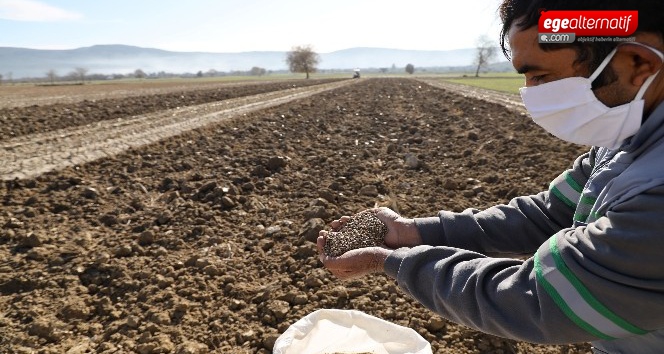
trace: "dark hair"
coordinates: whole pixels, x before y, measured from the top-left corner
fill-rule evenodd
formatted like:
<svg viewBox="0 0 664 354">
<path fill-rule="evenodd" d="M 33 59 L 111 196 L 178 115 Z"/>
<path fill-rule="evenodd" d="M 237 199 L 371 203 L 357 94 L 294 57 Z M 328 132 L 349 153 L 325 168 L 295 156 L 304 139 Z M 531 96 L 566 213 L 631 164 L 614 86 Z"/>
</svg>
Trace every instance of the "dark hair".
<svg viewBox="0 0 664 354">
<path fill-rule="evenodd" d="M 638 10 L 638 32 L 651 32 L 657 34 L 664 39 L 664 0 L 528 0 L 504 0 L 498 9 L 502 22 L 502 28 L 500 36 L 500 46 L 505 56 L 510 60 L 510 52 L 508 47 L 507 38 L 510 28 L 515 25 L 524 30 L 538 25 L 541 10 Z M 587 64 L 591 71 L 595 70 L 606 56 L 616 47 L 619 42 L 576 42 L 568 45 L 554 44 L 539 44 L 543 50 L 552 50 L 571 47 L 577 50 L 577 58 L 575 62 Z M 598 78 L 598 86 L 602 85 L 602 79 Z"/>
</svg>

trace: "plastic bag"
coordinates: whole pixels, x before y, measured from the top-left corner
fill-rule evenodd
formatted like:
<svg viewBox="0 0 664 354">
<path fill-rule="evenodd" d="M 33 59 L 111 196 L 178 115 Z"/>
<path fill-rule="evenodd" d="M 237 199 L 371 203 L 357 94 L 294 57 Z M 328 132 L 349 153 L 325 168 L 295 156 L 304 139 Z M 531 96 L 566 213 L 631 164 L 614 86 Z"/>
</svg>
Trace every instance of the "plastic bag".
<svg viewBox="0 0 664 354">
<path fill-rule="evenodd" d="M 398 325 L 364 313 L 360 311 L 350 310 L 323 309 L 311 313 L 290 326 L 276 341 L 273 350 L 273 354 L 334 354 L 341 353 L 356 354 L 361 353 L 384 354 L 431 354 L 432 350 L 428 342 L 412 329 Z"/>
</svg>

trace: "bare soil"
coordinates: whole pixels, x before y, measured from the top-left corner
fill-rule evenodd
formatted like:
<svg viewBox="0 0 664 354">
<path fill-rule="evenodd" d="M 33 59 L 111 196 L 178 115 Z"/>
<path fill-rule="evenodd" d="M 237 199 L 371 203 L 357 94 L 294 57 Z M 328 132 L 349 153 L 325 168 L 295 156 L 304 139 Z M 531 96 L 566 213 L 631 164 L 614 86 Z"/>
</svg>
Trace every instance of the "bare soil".
<svg viewBox="0 0 664 354">
<path fill-rule="evenodd" d="M 0 140 L 25 135 L 94 123 L 99 121 L 123 118 L 176 108 L 201 104 L 275 91 L 315 85 L 339 80 L 327 79 L 319 80 L 293 80 L 274 82 L 269 81 L 250 84 L 228 83 L 204 84 L 182 83 L 177 85 L 160 83 L 152 84 L 127 84 L 44 86 L 36 86 L 0 87 Z"/>
<path fill-rule="evenodd" d="M 6 181 L 0 193 L 0 353 L 269 353 L 276 338 L 297 320 L 320 308 L 356 309 L 415 330 L 431 343 L 435 353 L 588 353 L 588 345 L 542 346 L 493 337 L 444 320 L 402 293 L 394 282 L 382 274 L 344 283 L 334 278 L 319 263 L 313 241 L 319 230 L 336 218 L 378 205 L 390 206 L 407 217 L 430 216 L 440 209 L 461 210 L 470 207 L 483 208 L 544 189 L 583 149 L 557 141 L 535 125 L 521 112 L 409 79 L 368 79 L 281 105 L 244 114 L 109 157 L 30 178 Z M 54 129 L 41 113 L 59 109 L 75 109 L 76 103 L 11 109 L 22 120 L 36 127 L 22 134 L 42 133 Z M 109 101 L 86 102 L 85 120 L 106 120 Z M 162 107 L 163 96 L 147 95 L 130 102 L 117 98 L 123 106 Z M 215 90 L 201 90 L 197 95 L 215 97 Z"/>
<path fill-rule="evenodd" d="M 101 119 L 95 123 L 96 116 L 84 116 L 83 122 L 93 121 L 85 125 L 75 125 L 60 129 L 47 131 L 51 128 L 46 126 L 44 131 L 0 141 L 0 158 L 3 162 L 0 166 L 0 180 L 24 179 L 37 176 L 48 171 L 61 169 L 68 166 L 75 166 L 105 157 L 112 157 L 131 148 L 138 148 L 197 128 L 202 127 L 237 116 L 286 103 L 347 85 L 352 84 L 352 80 L 346 80 L 273 91 L 230 99 L 169 109 L 135 116 L 112 119 Z M 30 119 L 21 119 L 18 123 L 37 130 L 39 126 L 30 124 Z M 28 113 L 20 117 L 31 117 Z M 63 123 L 73 123 L 64 119 Z"/>
<path fill-rule="evenodd" d="M 327 79 L 312 79 L 307 81 L 286 79 L 274 80 L 261 79 L 253 83 L 245 81 L 203 81 L 206 79 L 174 80 L 154 80 L 149 79 L 132 82 L 111 80 L 106 82 L 99 81 L 92 84 L 88 83 L 44 83 L 39 85 L 29 84 L 4 84 L 0 86 L 0 95 L 3 99 L 0 103 L 0 108 L 33 106 L 37 105 L 41 106 L 64 103 L 66 104 L 77 103 L 85 100 L 94 101 L 109 99 L 174 93 L 192 91 L 237 88 L 242 92 L 242 87 L 269 84 L 267 85 L 282 83 L 297 85 L 310 85 Z"/>
</svg>

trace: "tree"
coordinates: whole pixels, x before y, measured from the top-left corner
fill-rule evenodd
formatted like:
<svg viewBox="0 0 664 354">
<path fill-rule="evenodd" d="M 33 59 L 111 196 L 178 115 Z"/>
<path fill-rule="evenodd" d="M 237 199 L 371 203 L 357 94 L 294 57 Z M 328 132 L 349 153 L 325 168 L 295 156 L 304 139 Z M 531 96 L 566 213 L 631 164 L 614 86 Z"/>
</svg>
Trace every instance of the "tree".
<svg viewBox="0 0 664 354">
<path fill-rule="evenodd" d="M 405 68 L 405 71 L 409 74 L 413 74 L 415 72 L 415 68 L 413 64 L 407 64 Z"/>
<path fill-rule="evenodd" d="M 141 69 L 136 69 L 134 73 L 134 77 L 139 79 L 143 79 L 143 78 L 147 77 L 146 73 Z"/>
<path fill-rule="evenodd" d="M 56 77 L 57 79 L 57 74 L 55 70 L 53 69 L 49 69 L 51 70 L 47 71 L 46 75 L 48 79 L 52 86 L 54 84 Z"/>
<path fill-rule="evenodd" d="M 0 86 L 2 83 L 3 76 L 1 73 L 0 76 Z"/>
<path fill-rule="evenodd" d="M 479 77 L 479 72 L 481 68 L 486 67 L 496 54 L 496 50 L 497 48 L 489 37 L 485 35 L 483 35 L 478 38 L 477 43 L 475 61 L 476 66 L 476 70 L 475 77 Z"/>
<path fill-rule="evenodd" d="M 88 74 L 88 69 L 86 68 L 80 67 L 76 67 L 74 71 L 75 76 L 79 78 L 83 84 L 84 82 L 85 84 L 85 79 L 87 72 Z"/>
<path fill-rule="evenodd" d="M 204 75 L 202 71 L 199 71 L 196 73 L 196 77 L 201 78 L 204 76 Z"/>
<path fill-rule="evenodd" d="M 250 75 L 255 76 L 262 76 L 266 74 L 266 69 L 259 67 L 252 67 L 250 71 Z"/>
<path fill-rule="evenodd" d="M 307 45 L 308 46 L 299 46 L 293 47 L 291 51 L 287 53 L 286 61 L 289 66 L 290 71 L 296 73 L 305 73 L 308 80 L 309 78 L 309 74 L 315 72 L 320 61 L 320 56 L 314 52 L 311 46 Z"/>
</svg>

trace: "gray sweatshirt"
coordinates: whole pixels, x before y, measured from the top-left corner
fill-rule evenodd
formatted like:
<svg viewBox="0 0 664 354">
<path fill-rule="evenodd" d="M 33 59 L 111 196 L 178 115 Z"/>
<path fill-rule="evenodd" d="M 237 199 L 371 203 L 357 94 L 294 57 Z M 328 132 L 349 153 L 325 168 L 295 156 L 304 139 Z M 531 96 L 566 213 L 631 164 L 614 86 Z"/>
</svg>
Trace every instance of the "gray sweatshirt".
<svg viewBox="0 0 664 354">
<path fill-rule="evenodd" d="M 415 219 L 425 245 L 395 250 L 385 263 L 386 274 L 396 279 L 401 289 L 430 309 L 450 320 L 490 334 L 534 343 L 551 344 L 590 342 L 601 353 L 664 353 L 664 104 L 660 104 L 644 123 L 640 130 L 619 149 L 593 148 L 552 182 L 548 191 L 511 200 L 509 204 L 496 206 L 483 211 L 471 209 L 458 213 L 440 211 L 437 217 Z M 526 260 L 508 258 L 515 254 L 532 256 Z"/>
</svg>

